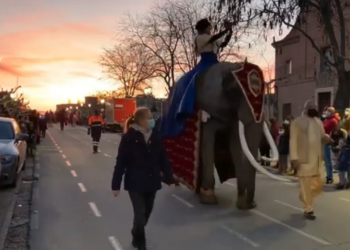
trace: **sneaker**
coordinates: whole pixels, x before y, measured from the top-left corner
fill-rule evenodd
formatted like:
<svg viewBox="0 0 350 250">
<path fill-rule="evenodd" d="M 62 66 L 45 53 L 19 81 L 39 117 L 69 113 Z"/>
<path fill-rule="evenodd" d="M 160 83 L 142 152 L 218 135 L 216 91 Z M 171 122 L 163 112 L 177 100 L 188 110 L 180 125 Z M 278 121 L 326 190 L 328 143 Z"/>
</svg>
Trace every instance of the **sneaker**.
<svg viewBox="0 0 350 250">
<path fill-rule="evenodd" d="M 304 212 L 304 217 L 309 220 L 315 220 L 316 219 L 316 215 L 315 217 L 313 210 L 312 212 Z"/>
<path fill-rule="evenodd" d="M 333 184 L 333 179 L 326 178 L 326 184 Z"/>
</svg>

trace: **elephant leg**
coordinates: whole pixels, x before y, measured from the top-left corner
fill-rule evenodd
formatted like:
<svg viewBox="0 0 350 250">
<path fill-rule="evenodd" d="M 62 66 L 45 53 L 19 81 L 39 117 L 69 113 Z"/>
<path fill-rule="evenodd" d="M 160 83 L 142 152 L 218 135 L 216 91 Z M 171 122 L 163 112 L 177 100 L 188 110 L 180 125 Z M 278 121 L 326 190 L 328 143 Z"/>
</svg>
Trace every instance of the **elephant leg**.
<svg viewBox="0 0 350 250">
<path fill-rule="evenodd" d="M 235 164 L 237 181 L 238 194 L 237 201 L 236 205 L 238 209 L 245 210 L 252 209 L 256 207 L 256 203 L 254 201 L 255 191 L 256 171 L 254 167 L 250 164 L 248 160 L 243 153 L 240 140 L 239 139 L 238 123 L 235 123 L 232 128 L 231 137 L 231 155 Z M 247 140 L 248 146 L 251 151 L 253 155 L 257 155 L 260 142 L 259 137 L 262 132 L 260 125 L 254 123 L 246 127 L 245 135 Z M 258 130 L 258 132 L 255 131 Z"/>
<path fill-rule="evenodd" d="M 244 174 L 245 175 L 243 166 L 243 162 L 242 151 L 238 135 L 238 123 L 234 123 L 232 127 L 231 133 L 230 136 L 230 149 L 232 160 L 235 166 L 236 175 L 237 183 L 237 196 L 236 207 L 241 210 L 246 210 L 246 185 L 244 180 L 245 178 Z"/>
<path fill-rule="evenodd" d="M 218 204 L 217 198 L 216 198 L 214 190 L 215 186 L 214 165 L 214 153 L 215 135 L 216 131 L 215 124 L 211 119 L 205 123 L 202 124 L 201 133 L 201 150 L 200 155 L 203 168 L 202 169 L 202 183 L 200 193 L 200 202 L 204 204 Z"/>
<path fill-rule="evenodd" d="M 263 132 L 263 123 L 252 123 L 246 126 L 245 127 L 245 135 L 248 145 L 249 149 L 253 156 L 257 156 L 260 144 L 260 139 Z M 255 194 L 256 180 L 256 170 L 246 157 L 244 157 L 244 166 L 246 166 L 247 176 L 248 179 L 246 188 L 247 190 L 247 203 L 250 208 L 255 208 L 256 206 L 255 202 L 254 201 Z"/>
</svg>

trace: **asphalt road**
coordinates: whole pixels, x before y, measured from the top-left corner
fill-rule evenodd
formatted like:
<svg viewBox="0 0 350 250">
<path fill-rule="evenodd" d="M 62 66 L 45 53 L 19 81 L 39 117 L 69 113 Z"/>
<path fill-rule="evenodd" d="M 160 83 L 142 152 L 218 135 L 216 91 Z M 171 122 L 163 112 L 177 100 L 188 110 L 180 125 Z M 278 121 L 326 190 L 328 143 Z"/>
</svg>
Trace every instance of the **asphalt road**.
<svg viewBox="0 0 350 250">
<path fill-rule="evenodd" d="M 233 205 L 236 197 L 235 180 L 217 186 L 217 194 L 220 202 L 219 206 L 206 206 L 199 204 L 196 196 L 183 187 L 171 188 L 165 187 L 158 193 L 154 211 L 147 227 L 147 234 L 149 249 L 162 250 L 250 250 L 254 249 L 271 250 L 306 250 L 327 249 L 346 250 L 350 249 L 349 229 L 350 225 L 350 191 L 335 191 L 330 187 L 325 187 L 325 192 L 315 203 L 316 221 L 307 221 L 303 219 L 301 205 L 298 199 L 298 187 L 295 182 L 289 185 L 271 180 L 264 176 L 258 174 L 256 199 L 258 208 L 249 212 L 238 211 Z M 132 208 L 127 193 L 122 192 L 120 197 L 113 198 L 110 188 L 110 183 L 120 138 L 117 134 L 104 134 L 100 144 L 100 154 L 92 154 L 91 138 L 86 135 L 86 129 L 79 127 L 74 128 L 68 127 L 64 132 L 52 127 L 40 146 L 38 172 L 41 176 L 34 189 L 33 213 L 31 224 L 31 250 L 132 250 L 130 232 L 132 221 Z"/>
</svg>

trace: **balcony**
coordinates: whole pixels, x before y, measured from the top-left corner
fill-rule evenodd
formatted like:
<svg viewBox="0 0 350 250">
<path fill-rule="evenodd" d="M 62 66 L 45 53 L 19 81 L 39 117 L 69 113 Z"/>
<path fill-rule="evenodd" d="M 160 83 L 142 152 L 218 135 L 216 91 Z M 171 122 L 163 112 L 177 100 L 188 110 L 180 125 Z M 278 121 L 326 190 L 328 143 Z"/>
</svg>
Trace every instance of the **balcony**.
<svg viewBox="0 0 350 250">
<path fill-rule="evenodd" d="M 337 77 L 335 72 L 331 71 L 324 71 L 319 73 L 316 79 L 316 83 L 317 87 L 332 87 L 336 85 L 337 81 Z"/>
</svg>

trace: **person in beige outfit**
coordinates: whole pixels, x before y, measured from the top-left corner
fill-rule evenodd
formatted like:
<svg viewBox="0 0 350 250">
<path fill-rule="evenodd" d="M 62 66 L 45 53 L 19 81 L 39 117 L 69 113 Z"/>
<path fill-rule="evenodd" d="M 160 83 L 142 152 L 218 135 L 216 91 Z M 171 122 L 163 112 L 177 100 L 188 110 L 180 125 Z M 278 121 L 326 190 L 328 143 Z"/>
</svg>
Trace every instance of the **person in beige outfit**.
<svg viewBox="0 0 350 250">
<path fill-rule="evenodd" d="M 323 146 L 329 141 L 329 137 L 325 132 L 321 121 L 315 104 L 313 100 L 310 100 L 305 103 L 303 114 L 291 123 L 290 134 L 290 160 L 293 167 L 294 168 L 298 169 L 298 177 L 300 185 L 300 193 L 299 197 L 304 205 L 304 215 L 307 219 L 314 220 L 316 219 L 313 207 L 313 199 L 322 192 L 323 181 L 320 175 L 323 168 Z"/>
</svg>

